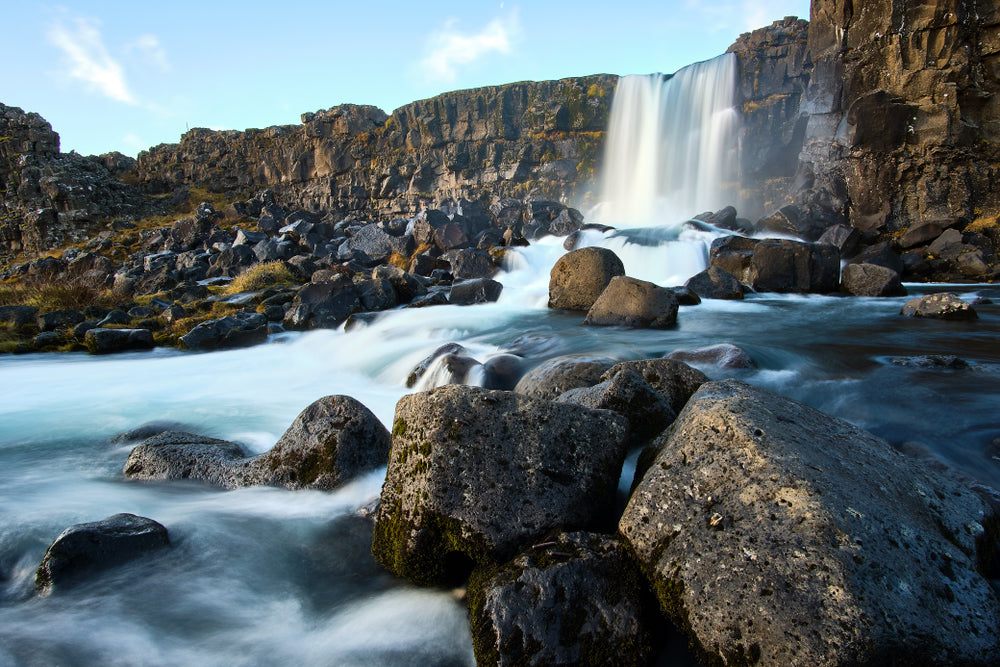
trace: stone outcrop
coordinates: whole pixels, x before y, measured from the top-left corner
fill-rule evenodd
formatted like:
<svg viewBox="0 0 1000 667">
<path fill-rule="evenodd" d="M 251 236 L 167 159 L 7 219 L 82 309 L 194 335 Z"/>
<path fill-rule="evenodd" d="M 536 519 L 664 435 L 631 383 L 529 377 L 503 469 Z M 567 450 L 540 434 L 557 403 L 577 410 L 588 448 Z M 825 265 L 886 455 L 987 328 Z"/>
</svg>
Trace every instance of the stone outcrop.
<svg viewBox="0 0 1000 667">
<path fill-rule="evenodd" d="M 977 545 L 993 515 L 983 500 L 969 489 L 896 452 L 887 443 L 851 425 L 786 398 L 731 380 L 703 385 L 658 443 L 660 451 L 633 493 L 619 527 L 658 596 L 662 609 L 681 625 L 706 661 L 730 664 L 870 664 L 907 661 L 924 664 L 993 664 L 998 658 L 997 624 L 1000 620 L 1000 601 L 979 568 Z"/>
<path fill-rule="evenodd" d="M 626 419 L 613 413 L 539 399 L 512 393 L 458 385 L 451 385 L 404 397 L 398 402 L 394 419 L 392 449 L 377 516 L 372 549 L 376 559 L 391 572 L 420 584 L 460 583 L 474 566 L 503 562 L 555 530 L 596 530 L 607 523 L 625 454 Z"/>
</svg>

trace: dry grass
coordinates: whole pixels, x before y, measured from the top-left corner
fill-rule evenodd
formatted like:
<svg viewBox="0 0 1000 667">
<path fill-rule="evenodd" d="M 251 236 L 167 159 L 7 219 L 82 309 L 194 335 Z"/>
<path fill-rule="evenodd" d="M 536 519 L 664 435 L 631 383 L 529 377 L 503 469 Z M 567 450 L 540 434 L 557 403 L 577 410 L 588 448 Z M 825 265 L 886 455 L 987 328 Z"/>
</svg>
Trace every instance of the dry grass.
<svg viewBox="0 0 1000 667">
<path fill-rule="evenodd" d="M 112 308 L 118 299 L 112 291 L 107 289 L 98 289 L 80 280 L 56 281 L 48 281 L 33 279 L 22 279 L 22 280 L 0 286 L 0 305 L 22 305 L 33 306 L 44 312 L 66 308 L 82 310 L 91 305 L 107 308 Z"/>
<path fill-rule="evenodd" d="M 230 295 L 246 292 L 257 291 L 271 285 L 290 282 L 294 281 L 294 277 L 282 260 L 269 262 L 252 265 L 239 274 L 226 288 L 224 293 Z"/>
</svg>

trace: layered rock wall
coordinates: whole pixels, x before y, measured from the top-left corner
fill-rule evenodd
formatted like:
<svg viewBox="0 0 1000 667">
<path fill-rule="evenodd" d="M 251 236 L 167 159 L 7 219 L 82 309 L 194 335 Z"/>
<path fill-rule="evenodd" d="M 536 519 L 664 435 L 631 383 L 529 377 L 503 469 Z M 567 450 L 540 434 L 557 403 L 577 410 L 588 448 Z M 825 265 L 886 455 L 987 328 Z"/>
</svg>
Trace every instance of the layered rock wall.
<svg viewBox="0 0 1000 667">
<path fill-rule="evenodd" d="M 179 144 L 161 145 L 140 154 L 134 180 L 162 193 L 187 184 L 240 193 L 270 186 L 282 199 L 298 201 L 304 209 L 378 217 L 415 214 L 427 201 L 455 198 L 479 199 L 484 196 L 521 197 L 530 194 L 551 199 L 568 199 L 593 176 L 603 141 L 617 76 L 597 75 L 557 81 L 527 82 L 450 93 L 405 105 L 389 115 L 372 106 L 344 105 L 302 116 L 302 124 L 257 130 L 216 132 L 198 128 L 185 134 Z"/>
</svg>

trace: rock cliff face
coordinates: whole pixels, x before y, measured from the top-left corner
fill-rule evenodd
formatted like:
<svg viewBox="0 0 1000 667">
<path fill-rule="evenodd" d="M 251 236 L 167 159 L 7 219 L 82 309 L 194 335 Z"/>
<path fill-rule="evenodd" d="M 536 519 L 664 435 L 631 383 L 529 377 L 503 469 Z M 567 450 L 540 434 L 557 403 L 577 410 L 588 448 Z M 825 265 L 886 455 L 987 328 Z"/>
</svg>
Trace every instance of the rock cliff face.
<svg viewBox="0 0 1000 667">
<path fill-rule="evenodd" d="M 241 193 L 270 186 L 283 200 L 295 200 L 308 210 L 383 217 L 416 213 L 426 201 L 456 198 L 478 199 L 483 196 L 520 197 L 531 194 L 550 199 L 567 199 L 592 177 L 603 141 L 617 76 L 599 75 L 558 81 L 528 82 L 449 93 L 403 106 L 389 115 L 372 106 L 344 105 L 302 116 L 302 124 L 257 130 L 216 132 L 197 128 L 185 134 L 179 144 L 158 146 L 140 155 L 133 177 L 136 181 L 162 193 L 188 184 Z"/>
<path fill-rule="evenodd" d="M 146 210 L 144 198 L 138 191 L 118 180 L 117 176 L 134 165 L 134 160 L 118 153 L 97 157 L 84 157 L 75 153 L 63 154 L 59 152 L 59 136 L 40 115 L 0 104 L 0 253 L 24 250 L 35 252 L 88 238 L 99 220 L 114 216 L 134 216 Z"/>
<path fill-rule="evenodd" d="M 997 182 L 1000 153 L 1000 15 L 995 0 L 884 0 L 813 0 L 810 22 L 788 19 L 741 37 L 730 50 L 739 55 L 745 126 L 743 163 L 745 193 L 765 214 L 785 204 L 795 204 L 827 225 L 842 221 L 870 235 L 899 236 L 908 229 L 935 224 L 938 233 L 950 227 L 994 227 L 1000 206 Z"/>
</svg>

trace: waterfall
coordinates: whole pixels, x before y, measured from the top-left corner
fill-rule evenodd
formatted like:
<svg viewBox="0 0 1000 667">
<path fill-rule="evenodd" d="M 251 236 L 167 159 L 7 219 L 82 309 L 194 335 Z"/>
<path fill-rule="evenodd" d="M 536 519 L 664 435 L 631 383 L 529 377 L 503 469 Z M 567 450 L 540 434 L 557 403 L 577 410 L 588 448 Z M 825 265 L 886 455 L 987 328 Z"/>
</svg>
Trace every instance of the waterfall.
<svg viewBox="0 0 1000 667">
<path fill-rule="evenodd" d="M 599 221 L 618 227 L 677 225 L 698 213 L 736 204 L 737 187 L 739 114 L 734 107 L 736 72 L 735 54 L 725 54 L 714 59 L 689 66 L 668 77 L 660 74 L 626 76 L 620 79 L 615 92 L 602 171 L 601 202 L 595 216 Z"/>
</svg>

